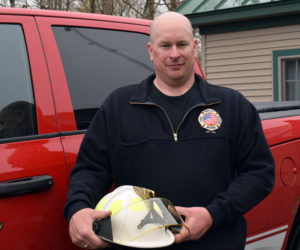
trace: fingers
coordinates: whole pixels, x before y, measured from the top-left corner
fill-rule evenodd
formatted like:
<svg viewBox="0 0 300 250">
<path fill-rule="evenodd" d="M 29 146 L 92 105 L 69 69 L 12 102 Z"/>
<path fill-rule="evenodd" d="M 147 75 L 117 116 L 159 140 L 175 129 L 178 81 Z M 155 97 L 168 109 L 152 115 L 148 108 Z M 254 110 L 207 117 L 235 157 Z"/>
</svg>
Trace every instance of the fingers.
<svg viewBox="0 0 300 250">
<path fill-rule="evenodd" d="M 181 230 L 180 233 L 175 235 L 175 243 L 180 243 L 186 241 L 190 240 L 189 239 L 190 233 L 190 229 L 189 231 L 188 225 L 185 224 Z M 180 216 L 183 217 L 188 217 L 188 210 L 184 207 L 176 206 L 175 208 Z"/>
<path fill-rule="evenodd" d="M 175 242 L 179 243 L 184 241 L 191 240 L 199 240 L 209 229 L 212 225 L 213 221 L 212 218 L 207 210 L 203 207 L 188 207 L 190 208 L 182 207 L 176 207 L 176 209 L 180 215 L 185 217 L 185 224 L 190 231 L 190 233 L 186 232 L 187 229 L 180 232 L 180 234 L 175 236 Z"/>
<path fill-rule="evenodd" d="M 186 211 L 187 209 L 185 207 L 175 206 L 175 208 L 179 215 L 184 216 L 186 215 Z"/>
<path fill-rule="evenodd" d="M 83 248 L 91 249 L 104 248 L 109 246 L 109 244 L 98 237 L 94 232 L 92 228 L 92 225 L 95 220 L 103 219 L 109 216 L 112 213 L 108 211 L 97 211 L 93 209 L 86 208 L 79 211 L 73 215 L 70 221 L 69 226 L 69 232 L 72 242 L 76 245 Z"/>
<path fill-rule="evenodd" d="M 188 241 L 189 240 L 190 232 L 188 228 L 187 227 L 183 227 L 179 234 L 176 234 L 175 237 L 175 243 L 181 243 L 185 241 Z"/>
<path fill-rule="evenodd" d="M 110 211 L 100 211 L 94 210 L 93 217 L 94 215 L 94 220 L 92 221 L 99 220 L 106 218 L 110 216 L 112 212 Z"/>
</svg>

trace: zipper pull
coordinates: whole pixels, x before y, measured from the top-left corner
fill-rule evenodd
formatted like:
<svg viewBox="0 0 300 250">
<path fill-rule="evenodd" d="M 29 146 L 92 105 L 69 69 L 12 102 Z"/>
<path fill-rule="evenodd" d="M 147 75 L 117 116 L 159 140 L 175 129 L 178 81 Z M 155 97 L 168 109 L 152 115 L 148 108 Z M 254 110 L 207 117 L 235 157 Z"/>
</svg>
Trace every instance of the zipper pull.
<svg viewBox="0 0 300 250">
<path fill-rule="evenodd" d="M 175 133 L 173 134 L 175 142 L 178 142 L 178 138 L 177 133 Z"/>
</svg>

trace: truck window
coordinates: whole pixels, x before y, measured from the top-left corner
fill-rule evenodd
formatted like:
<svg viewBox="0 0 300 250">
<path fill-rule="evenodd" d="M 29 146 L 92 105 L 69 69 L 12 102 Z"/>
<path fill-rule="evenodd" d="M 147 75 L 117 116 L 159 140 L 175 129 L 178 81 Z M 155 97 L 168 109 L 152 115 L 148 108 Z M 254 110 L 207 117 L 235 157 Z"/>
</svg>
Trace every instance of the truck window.
<svg viewBox="0 0 300 250">
<path fill-rule="evenodd" d="M 147 50 L 148 35 L 132 32 L 113 30 L 91 28 L 54 26 L 52 27 L 62 60 L 66 76 L 70 91 L 77 127 L 77 129 L 86 129 L 95 113 L 101 105 L 106 96 L 113 90 L 122 85 L 139 83 L 143 79 L 154 72 L 152 63 L 149 58 Z"/>
<path fill-rule="evenodd" d="M 0 92 L 0 143 L 2 139 L 19 137 L 37 134 L 37 127 L 36 114 L 33 93 L 32 83 L 26 45 L 21 25 L 15 24 L 0 24 L 0 73 L 1 77 Z"/>
</svg>

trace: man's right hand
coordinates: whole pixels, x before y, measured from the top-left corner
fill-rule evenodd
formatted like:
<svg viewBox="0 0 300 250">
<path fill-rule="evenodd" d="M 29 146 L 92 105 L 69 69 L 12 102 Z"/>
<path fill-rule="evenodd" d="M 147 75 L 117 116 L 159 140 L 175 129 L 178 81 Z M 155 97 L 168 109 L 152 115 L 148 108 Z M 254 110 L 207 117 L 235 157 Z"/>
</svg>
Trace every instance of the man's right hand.
<svg viewBox="0 0 300 250">
<path fill-rule="evenodd" d="M 102 240 L 95 234 L 92 228 L 93 222 L 97 220 L 103 219 L 111 215 L 111 211 L 99 211 L 88 208 L 80 210 L 73 215 L 69 223 L 69 231 L 70 237 L 73 243 L 78 246 L 84 248 L 89 249 L 106 248 L 110 244 Z"/>
</svg>

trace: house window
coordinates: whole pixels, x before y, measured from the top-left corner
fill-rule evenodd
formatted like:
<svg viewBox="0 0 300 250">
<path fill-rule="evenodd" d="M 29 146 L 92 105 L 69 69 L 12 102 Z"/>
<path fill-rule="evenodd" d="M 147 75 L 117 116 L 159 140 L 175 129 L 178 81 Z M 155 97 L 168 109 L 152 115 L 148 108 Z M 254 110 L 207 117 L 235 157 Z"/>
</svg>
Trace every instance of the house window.
<svg viewBox="0 0 300 250">
<path fill-rule="evenodd" d="M 280 50 L 274 50 L 273 53 L 273 95 L 274 101 L 283 101 L 300 100 L 300 48 L 296 49 Z"/>
<path fill-rule="evenodd" d="M 283 59 L 281 60 L 282 74 L 282 100 L 289 101 L 296 100 L 300 100 L 300 58 L 290 58 L 288 59 Z"/>
</svg>

